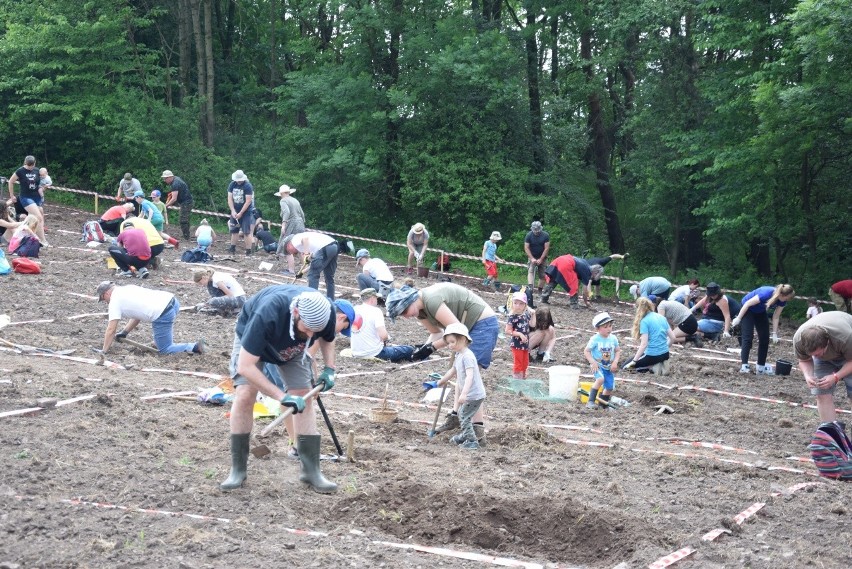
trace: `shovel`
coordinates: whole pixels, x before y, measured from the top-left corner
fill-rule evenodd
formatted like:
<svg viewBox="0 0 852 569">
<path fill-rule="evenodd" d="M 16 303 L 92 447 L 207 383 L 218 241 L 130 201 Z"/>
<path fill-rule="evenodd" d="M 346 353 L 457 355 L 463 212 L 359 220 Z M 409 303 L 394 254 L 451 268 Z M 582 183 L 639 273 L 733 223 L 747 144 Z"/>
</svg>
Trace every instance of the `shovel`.
<svg viewBox="0 0 852 569">
<path fill-rule="evenodd" d="M 630 253 L 625 253 L 622 259 L 620 272 L 619 276 L 616 281 L 614 297 L 614 301 L 617 303 L 620 299 L 619 294 L 620 286 L 623 278 L 626 262 L 626 260 Z"/>
<path fill-rule="evenodd" d="M 157 349 L 147 345 L 136 342 L 127 338 L 117 337 L 116 341 L 120 343 L 126 343 L 144 350 L 150 351 L 156 353 L 160 353 Z"/>
</svg>

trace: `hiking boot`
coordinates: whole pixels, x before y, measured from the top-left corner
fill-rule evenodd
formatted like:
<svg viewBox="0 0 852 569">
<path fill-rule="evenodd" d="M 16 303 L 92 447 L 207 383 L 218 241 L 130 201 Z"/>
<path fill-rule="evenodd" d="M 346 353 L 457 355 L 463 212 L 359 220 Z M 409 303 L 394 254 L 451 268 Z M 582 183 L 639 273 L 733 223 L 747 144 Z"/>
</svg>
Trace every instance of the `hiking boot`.
<svg viewBox="0 0 852 569">
<path fill-rule="evenodd" d="M 206 353 L 207 349 L 206 345 L 206 341 L 202 338 L 197 341 L 195 345 L 192 349 L 192 353 L 201 354 Z"/>
<path fill-rule="evenodd" d="M 459 428 L 460 424 L 458 416 L 456 413 L 449 413 L 444 423 L 439 426 L 435 429 L 435 434 L 454 430 Z"/>
<path fill-rule="evenodd" d="M 590 400 L 590 401 L 587 402 L 586 407 L 587 409 L 591 409 L 595 410 L 599 408 L 597 405 Z"/>
<path fill-rule="evenodd" d="M 570 307 L 573 309 L 579 309 L 579 292 L 573 296 L 570 297 Z"/>
<path fill-rule="evenodd" d="M 149 272 L 148 269 L 143 267 L 144 268 L 139 269 L 136 276 L 140 279 L 145 279 L 149 276 Z"/>
<path fill-rule="evenodd" d="M 484 425 L 473 424 L 473 426 L 477 442 L 481 448 L 487 446 L 487 441 L 485 429 Z"/>
<path fill-rule="evenodd" d="M 741 364 L 741 367 L 739 371 L 741 373 L 751 373 L 751 369 L 749 364 Z"/>
<path fill-rule="evenodd" d="M 479 450 L 480 446 L 478 442 L 474 440 L 470 440 L 465 442 L 460 445 L 459 444 L 460 448 L 471 450 Z"/>
<path fill-rule="evenodd" d="M 245 249 L 245 256 L 250 256 L 253 254 L 253 250 L 251 249 Z"/>
<path fill-rule="evenodd" d="M 652 365 L 650 368 L 651 372 L 657 375 L 666 375 L 668 370 L 667 361 L 662 361 Z"/>
<path fill-rule="evenodd" d="M 228 250 L 229 254 L 235 254 L 236 250 L 236 245 L 230 245 Z"/>
<path fill-rule="evenodd" d="M 543 361 L 543 356 L 544 358 L 545 353 L 539 352 L 537 351 L 534 357 L 536 361 Z"/>
<path fill-rule="evenodd" d="M 694 334 L 688 337 L 687 340 L 693 342 L 694 346 L 697 348 L 702 348 L 703 346 L 703 342 L 701 338 Z"/>
</svg>

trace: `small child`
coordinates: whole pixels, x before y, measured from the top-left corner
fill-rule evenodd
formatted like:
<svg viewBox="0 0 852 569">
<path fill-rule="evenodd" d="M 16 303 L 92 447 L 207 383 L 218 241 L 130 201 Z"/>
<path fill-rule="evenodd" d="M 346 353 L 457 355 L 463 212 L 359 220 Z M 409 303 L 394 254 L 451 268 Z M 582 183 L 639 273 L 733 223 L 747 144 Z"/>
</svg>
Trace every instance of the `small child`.
<svg viewBox="0 0 852 569">
<path fill-rule="evenodd" d="M 9 244 L 8 251 L 11 254 L 16 254 L 21 257 L 39 257 L 39 253 L 42 246 L 37 234 L 39 222 L 38 218 L 34 215 L 28 214 L 14 232 Z"/>
<path fill-rule="evenodd" d="M 598 332 L 589 341 L 583 353 L 589 364 L 595 380 L 590 391 L 587 408 L 594 409 L 599 408 L 595 402 L 599 400 L 608 407 L 614 385 L 614 377 L 612 369 L 617 369 L 621 351 L 617 338 L 612 334 L 613 320 L 607 312 L 603 312 L 596 315 L 593 319 L 593 325 Z"/>
<path fill-rule="evenodd" d="M 195 232 L 196 241 L 200 249 L 205 250 L 212 245 L 215 238 L 215 233 L 206 218 L 201 220 L 201 221 Z"/>
<path fill-rule="evenodd" d="M 807 302 L 809 307 L 806 314 L 808 320 L 809 319 L 823 312 L 822 308 L 819 305 L 818 300 L 814 298 L 810 298 Z"/>
<path fill-rule="evenodd" d="M 151 193 L 150 197 L 152 202 L 162 215 L 164 219 L 164 223 L 167 225 L 169 224 L 168 215 L 168 211 L 165 204 L 161 200 L 161 191 L 158 189 L 154 189 Z"/>
<path fill-rule="evenodd" d="M 44 200 L 45 190 L 52 186 L 52 180 L 48 173 L 48 170 L 45 168 L 40 168 L 39 173 L 39 183 L 38 190 L 41 197 Z"/>
<path fill-rule="evenodd" d="M 511 337 L 511 346 L 513 357 L 513 379 L 526 379 L 529 365 L 530 352 L 529 345 L 530 328 L 536 326 L 535 314 L 528 309 L 526 292 L 517 292 L 512 294 L 512 308 L 506 324 L 505 333 Z"/>
<path fill-rule="evenodd" d="M 453 365 L 438 382 L 438 386 L 444 386 L 451 378 L 456 377 L 455 397 L 456 403 L 459 407 L 458 415 L 461 431 L 450 439 L 452 443 L 456 444 L 466 449 L 480 449 L 472 420 L 479 411 L 484 401 L 486 395 L 484 385 L 475 355 L 468 347 L 472 341 L 466 326 L 460 323 L 454 323 L 447 326 L 444 331 L 444 338 L 455 357 Z"/>
<path fill-rule="evenodd" d="M 496 255 L 497 249 L 497 243 L 503 239 L 499 231 L 493 231 L 488 241 L 485 241 L 482 252 L 482 262 L 486 271 L 486 277 L 483 282 L 484 287 L 493 285 L 499 290 L 497 262 L 505 262 Z"/>
</svg>

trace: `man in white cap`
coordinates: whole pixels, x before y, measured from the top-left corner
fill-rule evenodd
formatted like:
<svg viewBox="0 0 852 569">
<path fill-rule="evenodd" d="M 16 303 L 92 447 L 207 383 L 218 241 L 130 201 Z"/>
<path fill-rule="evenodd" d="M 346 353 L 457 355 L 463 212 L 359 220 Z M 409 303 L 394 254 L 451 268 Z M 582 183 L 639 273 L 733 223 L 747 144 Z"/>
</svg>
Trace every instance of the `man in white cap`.
<svg viewBox="0 0 852 569">
<path fill-rule="evenodd" d="M 362 272 L 356 275 L 356 279 L 361 291 L 370 288 L 375 289 L 381 298 L 385 298 L 392 288 L 394 278 L 388 266 L 383 260 L 371 257 L 369 250 L 365 249 L 359 249 L 356 254 L 356 267 L 360 268 Z"/>
<path fill-rule="evenodd" d="M 282 230 L 277 253 L 280 255 L 284 250 L 283 239 L 288 236 L 305 231 L 305 217 L 299 201 L 290 195 L 297 190 L 285 184 L 282 184 L 274 195 L 280 197 L 280 207 L 282 223 Z M 287 276 L 291 276 L 295 275 L 294 255 L 285 253 L 287 261 L 288 267 L 283 274 Z"/>
<path fill-rule="evenodd" d="M 239 235 L 243 236 L 246 257 L 251 255 L 254 240 L 253 233 L 253 187 L 242 170 L 236 170 L 231 177 L 231 181 L 227 189 L 228 195 L 227 199 L 231 217 L 229 223 L 230 237 L 231 241 L 229 252 L 234 255 Z"/>
<path fill-rule="evenodd" d="M 245 303 L 236 324 L 230 368 L 236 390 L 230 420 L 232 466 L 229 477 L 219 485 L 222 490 L 231 490 L 241 487 L 246 479 L 250 437 L 253 425 L 253 408 L 258 392 L 280 401 L 283 406 L 294 408 L 293 432 L 296 439 L 301 468 L 300 480 L 318 492 L 329 493 L 336 491 L 337 485 L 327 480 L 320 471 L 320 440 L 313 401 L 302 398 L 311 390 L 314 373 L 314 356 L 319 349 L 325 366 L 316 381 L 327 391 L 334 387 L 335 369 L 334 339 L 337 333 L 350 334 L 352 306 L 334 305 L 317 291 L 302 286 L 276 285 L 264 288 Z M 283 389 L 270 381 L 262 371 L 264 363 L 277 366 L 284 385 Z"/>
<path fill-rule="evenodd" d="M 170 186 L 169 192 L 169 196 L 166 203 L 166 207 L 176 204 L 180 207 L 180 219 L 179 221 L 184 241 L 188 241 L 191 237 L 190 232 L 190 215 L 194 202 L 188 185 L 181 178 L 176 176 L 169 170 L 164 170 L 161 176 L 165 184 Z"/>
</svg>

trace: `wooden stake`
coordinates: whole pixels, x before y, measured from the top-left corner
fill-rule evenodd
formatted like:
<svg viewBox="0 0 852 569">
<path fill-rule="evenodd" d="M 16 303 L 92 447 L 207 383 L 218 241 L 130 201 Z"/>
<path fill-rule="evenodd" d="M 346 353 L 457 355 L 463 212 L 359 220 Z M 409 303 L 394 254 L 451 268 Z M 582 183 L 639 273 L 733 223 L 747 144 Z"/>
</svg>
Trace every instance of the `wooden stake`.
<svg viewBox="0 0 852 569">
<path fill-rule="evenodd" d="M 347 444 L 347 448 L 346 453 L 348 462 L 353 463 L 355 462 L 354 455 L 354 444 L 355 436 L 353 430 L 349 430 L 348 433 Z"/>
</svg>

